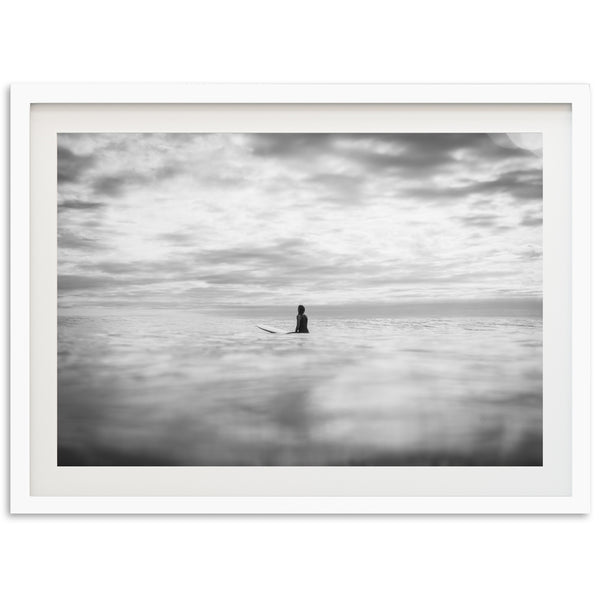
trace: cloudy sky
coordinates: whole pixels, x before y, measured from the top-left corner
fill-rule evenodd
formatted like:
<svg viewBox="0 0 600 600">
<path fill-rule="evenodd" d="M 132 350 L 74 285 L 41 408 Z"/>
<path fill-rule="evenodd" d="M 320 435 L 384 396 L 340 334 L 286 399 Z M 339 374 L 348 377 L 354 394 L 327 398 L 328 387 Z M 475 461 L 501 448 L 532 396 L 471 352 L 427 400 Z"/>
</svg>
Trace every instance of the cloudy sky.
<svg viewBox="0 0 600 600">
<path fill-rule="evenodd" d="M 59 307 L 113 306 L 215 308 L 234 305 L 323 305 L 524 298 L 542 298 L 542 135 L 538 134 L 90 134 L 58 135 L 58 241 Z"/>
</svg>

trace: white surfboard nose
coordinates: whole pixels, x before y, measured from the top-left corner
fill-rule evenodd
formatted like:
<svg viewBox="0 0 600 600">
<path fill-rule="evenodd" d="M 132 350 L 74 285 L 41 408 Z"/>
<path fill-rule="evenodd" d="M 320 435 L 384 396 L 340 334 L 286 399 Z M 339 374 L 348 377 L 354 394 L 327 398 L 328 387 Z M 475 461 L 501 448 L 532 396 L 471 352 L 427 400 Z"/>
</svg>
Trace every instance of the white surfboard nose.
<svg viewBox="0 0 600 600">
<path fill-rule="evenodd" d="M 256 327 L 266 332 L 274 334 L 285 334 L 296 333 L 294 332 L 286 331 L 276 328 L 270 326 L 260 325 L 256 325 Z"/>
</svg>

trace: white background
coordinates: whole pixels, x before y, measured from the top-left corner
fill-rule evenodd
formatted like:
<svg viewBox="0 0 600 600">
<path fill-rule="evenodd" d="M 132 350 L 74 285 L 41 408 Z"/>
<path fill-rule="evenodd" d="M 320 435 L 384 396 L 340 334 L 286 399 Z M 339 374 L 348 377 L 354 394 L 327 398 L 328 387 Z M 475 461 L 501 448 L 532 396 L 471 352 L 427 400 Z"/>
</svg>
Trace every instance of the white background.
<svg viewBox="0 0 600 600">
<path fill-rule="evenodd" d="M 8 598 L 241 598 L 369 598 L 446 599 L 597 598 L 600 586 L 595 568 L 600 547 L 600 515 L 585 516 L 221 517 L 8 516 L 8 495 L 6 491 L 0 521 L 0 593 Z M 1 169 L 6 193 L 3 218 L 8 214 L 8 85 L 12 82 L 161 82 L 218 82 L 581 83 L 592 83 L 593 109 L 597 115 L 600 78 L 596 56 L 600 49 L 592 3 L 574 0 L 564 3 L 525 1 L 486 2 L 459 0 L 398 2 L 269 1 L 167 2 L 35 2 L 23 0 L 3 8 L 0 53 L 4 113 Z M 0 443 L 2 480 L 7 483 L 7 440 Z M 6 271 L 7 246 L 5 242 L 1 264 Z M 593 465 L 598 464 L 598 446 L 594 447 Z M 598 434 L 598 417 L 594 414 L 594 433 Z M 0 364 L 6 382 L 6 359 Z M 595 320 L 594 343 L 600 331 Z"/>
</svg>

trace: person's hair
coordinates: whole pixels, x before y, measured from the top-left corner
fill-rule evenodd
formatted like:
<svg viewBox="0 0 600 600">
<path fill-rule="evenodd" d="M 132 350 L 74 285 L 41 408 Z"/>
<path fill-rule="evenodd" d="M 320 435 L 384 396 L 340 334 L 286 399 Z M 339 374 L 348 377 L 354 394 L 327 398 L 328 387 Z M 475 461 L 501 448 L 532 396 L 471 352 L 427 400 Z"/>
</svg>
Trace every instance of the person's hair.
<svg viewBox="0 0 600 600">
<path fill-rule="evenodd" d="M 299 305 L 298 307 L 298 311 L 301 315 L 305 313 L 305 307 L 303 305 Z"/>
</svg>

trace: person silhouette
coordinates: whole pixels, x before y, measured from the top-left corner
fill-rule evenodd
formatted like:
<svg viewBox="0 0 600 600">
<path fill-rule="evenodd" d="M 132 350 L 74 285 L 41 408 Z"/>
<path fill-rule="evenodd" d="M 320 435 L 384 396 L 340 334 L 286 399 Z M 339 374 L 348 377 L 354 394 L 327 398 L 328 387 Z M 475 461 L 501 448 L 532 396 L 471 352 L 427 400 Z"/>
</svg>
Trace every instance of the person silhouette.
<svg viewBox="0 0 600 600">
<path fill-rule="evenodd" d="M 298 308 L 297 323 L 295 333 L 310 333 L 307 326 L 308 322 L 308 318 L 305 313 L 305 308 L 303 305 L 299 305 Z"/>
</svg>

